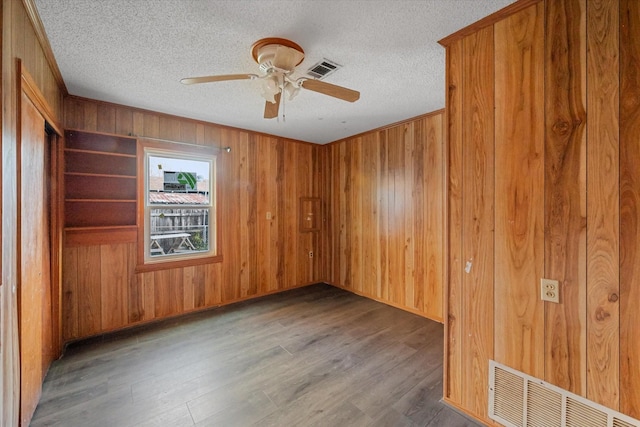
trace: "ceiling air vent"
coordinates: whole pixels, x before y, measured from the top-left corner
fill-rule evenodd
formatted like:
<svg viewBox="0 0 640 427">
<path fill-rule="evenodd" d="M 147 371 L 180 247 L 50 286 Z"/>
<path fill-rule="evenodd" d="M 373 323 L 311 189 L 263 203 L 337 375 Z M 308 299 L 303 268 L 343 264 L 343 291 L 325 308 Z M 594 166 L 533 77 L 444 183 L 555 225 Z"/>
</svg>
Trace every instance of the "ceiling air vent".
<svg viewBox="0 0 640 427">
<path fill-rule="evenodd" d="M 325 77 L 333 73 L 338 70 L 342 66 L 326 58 L 311 67 L 307 72 L 308 75 L 316 79 L 322 80 Z"/>
<path fill-rule="evenodd" d="M 640 427 L 640 421 L 627 416 L 546 382 L 490 360 L 489 417 L 508 427 Z"/>
</svg>

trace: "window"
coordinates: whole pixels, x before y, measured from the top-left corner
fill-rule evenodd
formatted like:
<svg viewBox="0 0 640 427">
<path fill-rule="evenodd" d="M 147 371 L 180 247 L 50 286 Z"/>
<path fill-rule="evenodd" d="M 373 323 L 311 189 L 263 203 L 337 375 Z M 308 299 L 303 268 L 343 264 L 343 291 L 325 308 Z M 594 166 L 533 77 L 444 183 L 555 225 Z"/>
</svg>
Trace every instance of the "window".
<svg viewBox="0 0 640 427">
<path fill-rule="evenodd" d="M 139 241 L 144 242 L 139 249 L 139 269 L 145 269 L 141 264 L 151 269 L 167 263 L 176 263 L 183 266 L 215 261 L 214 257 L 217 253 L 216 234 L 215 185 L 215 158 L 210 149 L 194 146 L 187 146 L 177 149 L 167 144 L 143 143 L 141 170 L 144 178 L 144 185 L 138 188 L 142 189 L 141 202 L 142 207 L 139 217 L 144 232 L 139 232 Z"/>
</svg>

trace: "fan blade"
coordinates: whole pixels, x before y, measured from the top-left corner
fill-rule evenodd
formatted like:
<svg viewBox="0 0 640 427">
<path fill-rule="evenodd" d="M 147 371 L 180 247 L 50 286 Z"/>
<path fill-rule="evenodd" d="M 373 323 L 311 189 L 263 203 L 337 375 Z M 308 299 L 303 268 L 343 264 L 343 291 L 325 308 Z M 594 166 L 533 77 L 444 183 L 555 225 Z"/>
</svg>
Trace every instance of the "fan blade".
<svg viewBox="0 0 640 427">
<path fill-rule="evenodd" d="M 236 80 L 253 79 L 259 77 L 254 74 L 232 74 L 230 75 L 221 75 L 211 76 L 197 77 L 185 78 L 181 79 L 181 83 L 186 85 L 204 83 L 223 81 Z"/>
<path fill-rule="evenodd" d="M 264 117 L 265 119 L 269 119 L 276 118 L 278 115 L 281 96 L 281 93 L 277 93 L 274 97 L 274 98 L 276 102 L 274 103 L 267 101 L 265 103 Z"/>
<path fill-rule="evenodd" d="M 328 83 L 318 80 L 306 79 L 301 82 L 301 87 L 313 91 L 337 98 L 350 102 L 354 102 L 358 100 L 361 94 L 357 91 L 346 88 Z"/>
<path fill-rule="evenodd" d="M 272 63 L 274 67 L 284 70 L 291 71 L 304 59 L 304 54 L 292 48 L 285 46 L 281 45 L 277 47 Z"/>
</svg>

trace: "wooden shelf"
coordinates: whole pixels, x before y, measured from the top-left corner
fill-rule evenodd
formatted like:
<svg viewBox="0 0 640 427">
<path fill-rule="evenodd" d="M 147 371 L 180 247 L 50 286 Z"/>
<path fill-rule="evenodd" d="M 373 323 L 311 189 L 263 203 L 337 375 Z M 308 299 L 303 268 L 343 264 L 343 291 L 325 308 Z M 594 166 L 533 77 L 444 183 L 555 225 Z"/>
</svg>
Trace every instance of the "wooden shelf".
<svg viewBox="0 0 640 427">
<path fill-rule="evenodd" d="M 65 202 L 78 203 L 112 203 L 116 202 L 121 203 L 135 203 L 138 201 L 134 199 L 65 199 Z"/>
<path fill-rule="evenodd" d="M 137 141 L 131 138 L 77 131 L 66 131 L 65 136 L 64 163 L 65 223 L 65 233 L 68 237 L 67 243 L 83 243 L 112 242 L 116 239 L 131 240 L 132 227 L 135 232 L 137 209 L 137 157 Z M 112 233 L 112 237 L 107 236 Z"/>
<path fill-rule="evenodd" d="M 137 240 L 137 226 L 105 226 L 103 227 L 68 227 L 64 229 L 65 237 L 65 244 L 67 247 L 120 243 L 135 243 Z"/>
<path fill-rule="evenodd" d="M 110 175 L 125 175 L 132 176 L 136 175 L 136 158 L 129 156 L 109 156 L 102 153 L 96 153 L 81 151 L 65 151 L 64 155 L 65 159 L 65 172 L 73 172 L 97 174 Z"/>
<path fill-rule="evenodd" d="M 80 149 L 65 148 L 64 152 L 73 152 L 80 153 L 95 154 L 103 156 L 119 157 L 123 157 L 136 158 L 135 154 L 131 155 L 131 154 L 116 153 L 112 153 L 101 151 L 92 150 Z"/>
<path fill-rule="evenodd" d="M 72 176 L 95 177 L 102 177 L 115 178 L 132 179 L 136 179 L 136 175 L 126 175 L 104 174 L 95 173 L 79 172 L 65 172 L 64 175 L 67 176 Z"/>
<path fill-rule="evenodd" d="M 90 152 L 98 152 L 115 155 L 120 154 L 127 154 L 135 157 L 137 149 L 136 144 L 136 140 L 132 138 L 80 131 L 72 130 L 65 131 L 65 150 L 79 150 Z"/>
</svg>

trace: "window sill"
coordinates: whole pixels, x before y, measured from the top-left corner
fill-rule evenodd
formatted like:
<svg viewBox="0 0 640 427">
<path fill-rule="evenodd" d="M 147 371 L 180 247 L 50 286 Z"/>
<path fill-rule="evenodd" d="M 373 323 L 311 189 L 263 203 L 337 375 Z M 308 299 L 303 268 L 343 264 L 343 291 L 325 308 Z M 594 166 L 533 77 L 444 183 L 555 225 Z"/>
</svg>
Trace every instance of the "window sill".
<svg viewBox="0 0 640 427">
<path fill-rule="evenodd" d="M 223 261 L 223 255 L 216 255 L 214 256 L 195 258 L 183 259 L 172 261 L 162 261 L 144 264 L 138 264 L 135 269 L 135 273 L 139 273 L 163 270 L 177 268 L 181 268 L 199 265 L 208 264 L 219 263 Z"/>
</svg>

